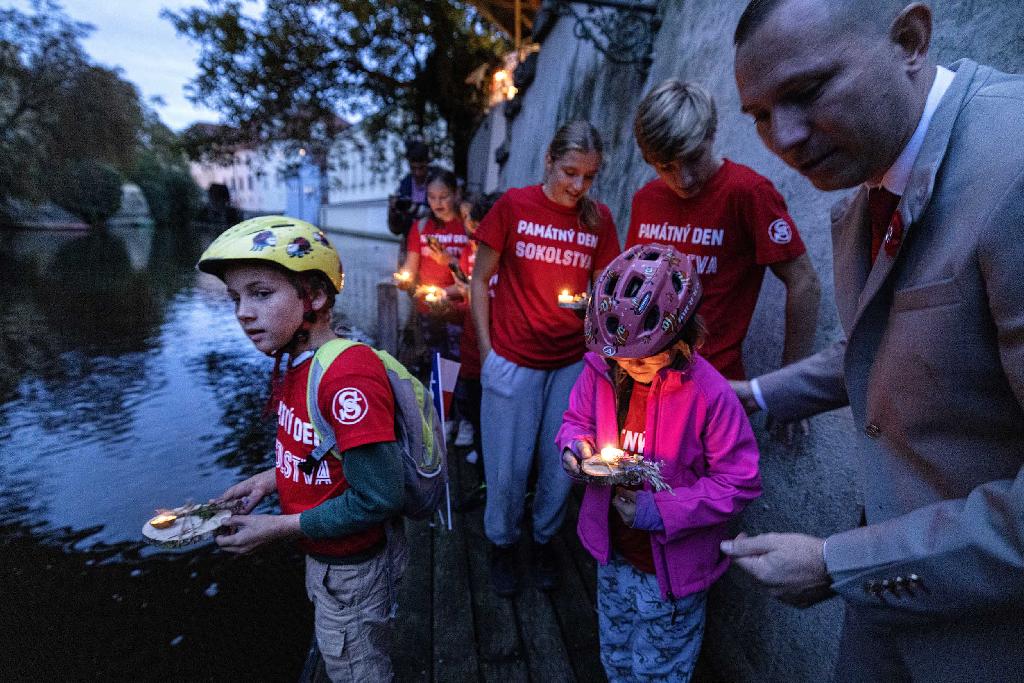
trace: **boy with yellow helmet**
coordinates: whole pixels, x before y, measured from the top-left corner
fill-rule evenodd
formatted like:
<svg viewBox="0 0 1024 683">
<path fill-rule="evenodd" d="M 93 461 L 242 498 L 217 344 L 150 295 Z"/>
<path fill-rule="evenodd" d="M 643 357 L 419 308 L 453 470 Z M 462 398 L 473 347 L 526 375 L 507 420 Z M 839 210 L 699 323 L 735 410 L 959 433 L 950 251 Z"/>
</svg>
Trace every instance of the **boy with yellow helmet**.
<svg viewBox="0 0 1024 683">
<path fill-rule="evenodd" d="M 227 520 L 232 533 L 217 537 L 217 544 L 229 552 L 246 553 L 269 541 L 294 537 L 306 554 L 306 587 L 315 609 L 315 634 L 331 680 L 389 680 L 393 676 L 388 650 L 397 587 L 406 559 L 401 527 L 393 528 L 404 506 L 402 459 L 396 443 L 394 399 L 383 363 L 369 346 L 355 345 L 345 350 L 329 365 L 319 385 L 316 401 L 334 432 L 341 458 L 325 457 L 313 467 L 306 467 L 317 441 L 307 406 L 307 389 L 312 358 L 317 348 L 336 338 L 331 326 L 331 308 L 343 285 L 343 269 L 337 252 L 321 230 L 306 222 L 282 216 L 266 216 L 241 222 L 221 234 L 202 255 L 196 267 L 223 280 L 235 305 L 236 319 L 257 349 L 275 358 L 270 407 L 278 419 L 275 466 L 227 489 L 220 501 L 242 499 L 242 511 Z M 249 514 L 267 494 L 278 492 L 282 515 Z M 282 376 L 280 369 L 284 357 L 288 359 Z"/>
</svg>

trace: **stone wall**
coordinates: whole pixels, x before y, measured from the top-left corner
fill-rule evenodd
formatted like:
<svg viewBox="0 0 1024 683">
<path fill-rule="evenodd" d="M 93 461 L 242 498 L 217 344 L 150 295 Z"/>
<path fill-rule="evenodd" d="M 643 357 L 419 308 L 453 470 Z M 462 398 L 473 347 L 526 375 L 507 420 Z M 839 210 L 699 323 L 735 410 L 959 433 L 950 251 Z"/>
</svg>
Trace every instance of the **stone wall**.
<svg viewBox="0 0 1024 683">
<path fill-rule="evenodd" d="M 654 175 L 641 158 L 632 136 L 632 118 L 641 95 L 667 76 L 701 81 L 715 94 L 720 114 L 718 148 L 727 157 L 750 166 L 772 179 L 787 201 L 823 283 L 823 301 L 816 340 L 817 350 L 841 336 L 834 306 L 828 208 L 840 195 L 820 192 L 766 151 L 756 135 L 751 121 L 740 113 L 733 73 L 732 32 L 747 0 L 663 0 L 660 5 L 662 24 L 654 45 L 653 64 L 645 77 L 633 66 L 613 66 L 590 44 L 573 37 L 574 19 L 562 17 L 544 38 L 534 81 L 521 97 L 521 111 L 509 124 L 509 157 L 502 170 L 501 188 L 536 183 L 541 177 L 545 147 L 557 126 L 573 118 L 587 118 L 600 130 L 606 145 L 605 164 L 592 193 L 610 206 L 622 235 L 627 225 L 630 195 Z M 713 591 L 704 650 L 712 666 L 727 681 L 827 681 L 836 653 L 843 606 L 836 599 L 801 612 L 769 599 L 738 571 L 732 569 Z M 767 437 L 762 421 L 754 420 L 761 446 L 765 494 L 745 512 L 740 526 L 751 533 L 773 530 L 825 535 L 855 526 L 859 518 L 857 479 L 850 439 L 854 427 L 847 409 L 814 418 L 811 435 L 795 448 L 784 447 Z M 936 17 L 934 51 L 941 64 L 966 56 L 1011 72 L 1024 69 L 1024 16 L 1017 1 L 934 1 Z M 744 350 L 747 369 L 754 376 L 778 366 L 781 351 L 784 293 L 779 282 L 768 275 Z"/>
</svg>

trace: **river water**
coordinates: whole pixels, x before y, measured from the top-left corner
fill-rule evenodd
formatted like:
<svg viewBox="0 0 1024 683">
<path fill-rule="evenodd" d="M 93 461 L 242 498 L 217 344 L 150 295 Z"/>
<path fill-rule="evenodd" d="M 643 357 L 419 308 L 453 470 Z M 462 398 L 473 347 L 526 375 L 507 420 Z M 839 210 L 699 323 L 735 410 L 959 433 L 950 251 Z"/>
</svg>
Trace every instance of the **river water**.
<svg viewBox="0 0 1024 683">
<path fill-rule="evenodd" d="M 177 552 L 159 551 L 142 543 L 140 529 L 156 508 L 209 499 L 233 483 L 272 464 L 272 425 L 259 420 L 271 363 L 241 333 L 220 282 L 191 268 L 198 254 L 214 235 L 195 230 L 171 234 L 141 228 L 104 232 L 0 231 L 0 596 L 0 677 L 4 680 L 76 679 L 223 680 L 296 680 L 310 639 L 310 611 L 301 581 L 301 556 L 286 544 L 245 558 L 229 556 L 208 545 Z M 394 269 L 394 244 L 334 236 L 346 259 L 348 285 L 338 304 L 350 323 L 369 331 L 375 328 L 374 284 Z"/>
</svg>

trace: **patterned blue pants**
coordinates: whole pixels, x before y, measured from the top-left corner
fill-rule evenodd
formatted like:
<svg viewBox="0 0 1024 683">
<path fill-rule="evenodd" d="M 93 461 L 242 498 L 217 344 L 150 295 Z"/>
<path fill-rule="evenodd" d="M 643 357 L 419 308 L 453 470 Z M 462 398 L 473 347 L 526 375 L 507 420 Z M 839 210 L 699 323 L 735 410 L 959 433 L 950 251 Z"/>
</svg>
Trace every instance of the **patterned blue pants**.
<svg viewBox="0 0 1024 683">
<path fill-rule="evenodd" d="M 620 557 L 614 556 L 607 565 L 599 566 L 597 592 L 601 651 L 600 656 L 610 682 L 663 681 L 686 683 L 691 680 L 701 646 L 705 622 L 706 590 L 672 601 L 662 598 L 656 576 L 638 571 Z"/>
</svg>

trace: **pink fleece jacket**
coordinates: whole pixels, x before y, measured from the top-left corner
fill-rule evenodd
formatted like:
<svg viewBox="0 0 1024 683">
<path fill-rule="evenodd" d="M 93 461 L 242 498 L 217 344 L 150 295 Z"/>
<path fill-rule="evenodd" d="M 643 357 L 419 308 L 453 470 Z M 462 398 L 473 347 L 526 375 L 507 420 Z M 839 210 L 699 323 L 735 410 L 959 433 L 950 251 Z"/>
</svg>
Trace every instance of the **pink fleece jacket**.
<svg viewBox="0 0 1024 683">
<path fill-rule="evenodd" d="M 649 530 L 657 577 L 663 596 L 681 597 L 707 588 L 725 572 L 729 560 L 720 552 L 719 543 L 727 537 L 726 523 L 760 494 L 759 453 L 750 423 L 728 382 L 705 360 L 697 354 L 685 370 L 662 369 L 652 383 L 646 418 L 645 458 L 662 462 L 662 475 L 673 491 L 652 492 L 647 484 L 638 496 L 638 511 L 634 527 Z M 613 388 L 604 359 L 590 352 L 585 356 L 584 370 L 574 386 L 556 443 L 561 450 L 576 440 L 588 441 L 597 449 L 618 443 Z M 611 555 L 608 521 L 612 487 L 587 485 L 580 511 L 577 531 L 582 543 L 600 564 L 607 564 Z"/>
</svg>

